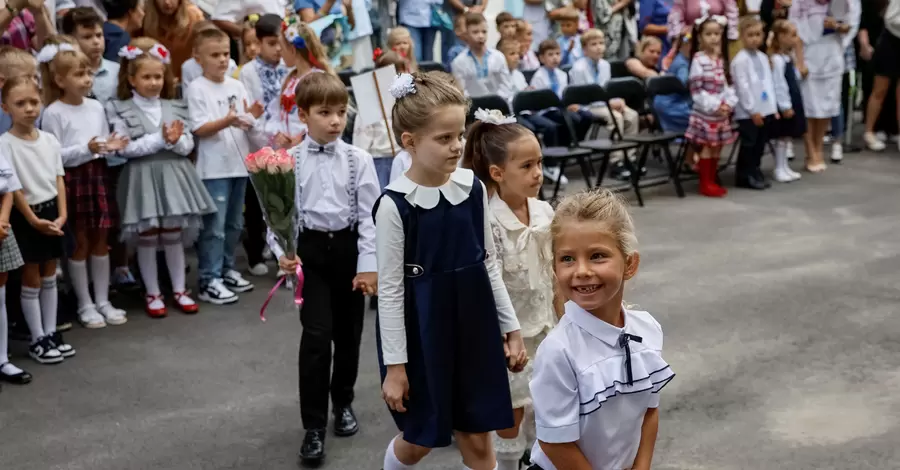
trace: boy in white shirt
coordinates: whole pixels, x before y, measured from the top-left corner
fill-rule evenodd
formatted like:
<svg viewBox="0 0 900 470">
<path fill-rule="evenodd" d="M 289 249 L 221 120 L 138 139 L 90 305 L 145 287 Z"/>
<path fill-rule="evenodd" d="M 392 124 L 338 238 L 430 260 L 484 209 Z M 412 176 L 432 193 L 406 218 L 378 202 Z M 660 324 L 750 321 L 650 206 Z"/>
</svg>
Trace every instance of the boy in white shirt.
<svg viewBox="0 0 900 470">
<path fill-rule="evenodd" d="M 538 56 L 543 66 L 537 70 L 531 80 L 531 87 L 536 90 L 549 89 L 561 98 L 565 89 L 568 85 L 568 77 L 566 73 L 559 69 L 561 58 L 561 48 L 555 40 L 547 39 L 540 44 L 538 50 Z M 582 140 L 593 122 L 593 114 L 589 111 L 576 104 L 571 104 L 566 110 L 554 109 L 542 111 L 542 114 L 561 125 L 564 125 L 563 113 L 567 113 L 574 125 L 577 139 Z M 560 145 L 566 146 L 570 144 L 567 132 L 561 132 Z"/>
<path fill-rule="evenodd" d="M 559 25 L 560 35 L 557 39 L 562 52 L 561 63 L 562 67 L 572 66 L 576 60 L 583 56 L 582 46 L 582 42 L 578 32 L 579 11 L 574 8 L 565 8 L 558 14 L 557 19 Z"/>
<path fill-rule="evenodd" d="M 519 54 L 519 42 L 514 39 L 501 39 L 497 45 L 497 49 L 505 56 L 510 73 L 513 95 L 508 99 L 512 108 L 512 100 L 515 94 L 530 88 L 522 72 L 518 69 L 521 58 Z M 558 146 L 560 126 L 555 122 L 539 114 L 529 113 L 516 116 L 517 122 L 541 137 L 545 146 Z"/>
<path fill-rule="evenodd" d="M 469 49 L 455 58 L 451 64 L 452 73 L 462 85 L 467 95 L 473 97 L 496 94 L 506 99 L 510 99 L 512 94 L 511 85 L 511 77 L 505 60 L 502 54 L 495 50 L 491 50 L 486 46 L 487 32 L 487 23 L 483 15 L 479 13 L 466 13 L 466 27 Z"/>
<path fill-rule="evenodd" d="M 280 97 L 285 76 L 287 75 L 288 69 L 282 61 L 281 40 L 283 18 L 274 14 L 267 14 L 260 17 L 254 27 L 259 44 L 259 52 L 255 59 L 249 61 L 241 68 L 238 78 L 245 87 L 251 100 L 260 102 L 267 111 L 271 102 Z M 271 116 L 265 116 L 266 120 Z"/>
<path fill-rule="evenodd" d="M 181 81 L 184 88 L 188 87 L 193 80 L 203 75 L 203 70 L 195 56 L 185 61 L 181 66 Z M 215 24 L 209 21 L 201 21 L 194 25 L 192 36 L 192 43 L 196 43 L 197 37 L 205 31 L 210 30 L 218 30 Z M 233 77 L 234 72 L 238 69 L 238 65 L 233 59 L 229 58 L 227 76 Z"/>
<path fill-rule="evenodd" d="M 609 62 L 603 59 L 605 51 L 605 38 L 603 32 L 597 29 L 588 29 L 580 38 L 584 56 L 576 61 L 569 73 L 572 85 L 581 85 L 594 84 L 605 86 L 611 77 L 611 68 Z M 616 98 L 609 101 L 609 107 L 604 103 L 593 103 L 589 108 L 592 114 L 602 119 L 607 123 L 607 130 L 612 131 L 617 125 L 623 137 L 636 135 L 639 131 L 639 114 L 634 110 L 626 106 L 624 100 Z M 612 165 L 610 171 L 611 177 L 622 180 L 628 180 L 631 176 L 630 172 L 622 161 L 623 152 L 616 152 L 610 156 Z M 629 157 L 634 160 L 633 151 Z"/>
<path fill-rule="evenodd" d="M 250 106 L 247 91 L 241 83 L 227 75 L 230 56 L 228 35 L 217 29 L 207 29 L 195 34 L 194 57 L 203 69 L 203 75 L 192 82 L 188 88 L 187 94 L 193 132 L 197 139 L 197 170 L 217 207 L 217 212 L 204 217 L 204 226 L 198 241 L 200 300 L 216 304 L 234 303 L 239 299 L 234 292 L 246 292 L 254 287 L 235 270 L 235 253 L 243 228 L 242 212 L 248 176 L 243 160 L 250 151 L 249 133 L 263 112 L 262 105 L 256 101 Z"/>
</svg>

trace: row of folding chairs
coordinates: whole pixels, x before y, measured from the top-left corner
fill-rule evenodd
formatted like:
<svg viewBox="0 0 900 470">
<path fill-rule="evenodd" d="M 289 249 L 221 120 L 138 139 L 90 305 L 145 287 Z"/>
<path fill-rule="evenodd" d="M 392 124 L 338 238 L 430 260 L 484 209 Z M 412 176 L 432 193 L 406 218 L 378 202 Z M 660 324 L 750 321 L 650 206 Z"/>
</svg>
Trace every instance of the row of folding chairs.
<svg viewBox="0 0 900 470">
<path fill-rule="evenodd" d="M 473 98 L 469 119 L 472 120 L 474 111 L 480 108 L 495 109 L 520 115 L 524 113 L 534 113 L 553 108 L 563 109 L 572 104 L 587 106 L 603 101 L 613 115 L 608 103 L 611 99 L 618 98 L 623 100 L 629 108 L 634 109 L 651 123 L 648 131 L 625 137 L 614 119 L 611 131 L 606 131 L 604 122 L 597 122 L 587 136 L 582 141 L 577 138 L 574 126 L 567 114 L 563 112 L 565 127 L 571 139 L 570 147 L 555 147 L 541 146 L 545 162 L 559 164 L 561 174 L 573 163 L 579 166 L 588 188 L 601 186 L 608 169 L 612 152 L 638 151 L 638 157 L 634 163 L 627 157 L 623 161 L 632 176 L 626 186 L 612 188 L 620 190 L 633 190 L 640 206 L 645 204 L 640 190 L 647 187 L 671 183 L 678 197 L 685 197 L 682 182 L 686 179 L 682 173 L 687 146 L 683 133 L 667 132 L 662 130 L 659 119 L 652 105 L 653 98 L 660 95 L 689 94 L 688 90 L 676 76 L 661 76 L 649 79 L 646 84 L 633 77 L 612 78 L 605 86 L 593 85 L 568 86 L 565 90 L 561 99 L 550 90 L 532 90 L 520 92 L 514 96 L 511 111 L 506 100 L 496 94 Z M 666 166 L 665 173 L 642 175 L 651 154 L 657 156 Z M 551 199 L 558 197 L 561 177 L 555 184 Z M 594 164 L 600 162 L 599 172 L 594 172 Z M 673 143 L 677 144 L 677 151 L 673 153 L 671 147 Z"/>
<path fill-rule="evenodd" d="M 624 60 L 613 60 L 609 61 L 610 65 L 611 78 L 620 78 L 631 77 L 633 76 L 627 68 Z M 530 83 L 533 76 L 537 70 L 522 71 L 527 83 Z M 564 66 L 559 68 L 567 74 L 571 71 L 571 66 Z"/>
</svg>

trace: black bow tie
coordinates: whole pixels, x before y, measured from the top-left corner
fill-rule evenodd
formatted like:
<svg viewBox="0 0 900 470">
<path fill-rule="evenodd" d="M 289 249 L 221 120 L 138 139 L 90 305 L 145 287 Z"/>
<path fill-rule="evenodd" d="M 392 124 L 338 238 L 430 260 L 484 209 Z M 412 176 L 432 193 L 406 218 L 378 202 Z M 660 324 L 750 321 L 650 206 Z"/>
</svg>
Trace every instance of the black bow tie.
<svg viewBox="0 0 900 470">
<path fill-rule="evenodd" d="M 319 144 L 313 141 L 311 141 L 308 149 L 312 152 L 324 154 L 329 155 L 335 155 L 336 151 L 336 143 L 331 143 L 324 145 Z"/>
<path fill-rule="evenodd" d="M 634 341 L 640 343 L 642 342 L 642 337 L 626 333 L 622 333 L 619 339 L 619 346 L 625 349 L 625 364 L 627 379 L 627 385 L 633 385 L 633 375 L 631 361 L 630 341 Z"/>
</svg>

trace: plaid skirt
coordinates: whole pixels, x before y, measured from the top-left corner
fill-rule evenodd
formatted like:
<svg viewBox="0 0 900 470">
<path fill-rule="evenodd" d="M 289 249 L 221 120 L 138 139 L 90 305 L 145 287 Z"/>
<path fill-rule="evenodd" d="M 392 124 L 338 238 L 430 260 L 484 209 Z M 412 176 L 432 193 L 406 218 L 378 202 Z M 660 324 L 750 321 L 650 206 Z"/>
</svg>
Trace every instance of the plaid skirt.
<svg viewBox="0 0 900 470">
<path fill-rule="evenodd" d="M 712 120 L 704 116 L 692 113 L 690 117 L 688 127 L 685 133 L 685 138 L 694 145 L 708 147 L 712 147 L 723 146 L 734 142 L 737 136 L 732 128 L 730 119 L 724 119 L 717 121 Z"/>
<path fill-rule="evenodd" d="M 11 228 L 7 237 L 5 240 L 0 241 L 0 273 L 7 273 L 16 269 L 24 265 L 24 261 L 19 249 L 17 241 Z"/>
<path fill-rule="evenodd" d="M 105 159 L 96 159 L 74 168 L 66 168 L 65 179 L 69 221 L 75 229 L 109 229 L 118 226 L 118 211 L 113 188 L 114 183 Z"/>
</svg>

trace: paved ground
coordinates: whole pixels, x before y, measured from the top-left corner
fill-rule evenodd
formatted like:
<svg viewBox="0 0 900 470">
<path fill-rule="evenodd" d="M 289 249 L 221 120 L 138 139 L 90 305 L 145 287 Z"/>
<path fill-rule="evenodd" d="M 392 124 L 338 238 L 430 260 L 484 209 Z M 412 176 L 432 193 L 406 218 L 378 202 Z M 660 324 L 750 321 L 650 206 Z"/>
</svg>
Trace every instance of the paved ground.
<svg viewBox="0 0 900 470">
<path fill-rule="evenodd" d="M 657 469 L 899 469 L 900 377 L 900 237 L 900 158 L 895 154 L 849 156 L 845 166 L 761 193 L 735 190 L 726 200 L 710 200 L 694 195 L 696 184 L 688 184 L 689 197 L 679 201 L 668 186 L 647 193 L 647 207 L 634 209 L 643 261 L 639 275 L 628 287 L 627 301 L 653 312 L 666 331 L 665 356 L 679 375 L 663 394 L 661 427 L 655 460 Z M 204 308 L 198 317 L 176 315 L 156 322 L 135 311 L 127 325 L 98 331 L 77 330 L 67 336 L 78 349 L 78 356 L 59 366 L 39 366 L 18 357 L 37 376 L 32 386 L 6 387 L 0 397 L 0 467 L 5 470 L 36 469 L 293 469 L 301 435 L 297 397 L 296 355 L 300 326 L 285 294 L 273 301 L 269 323 L 260 323 L 257 309 L 272 282 L 264 281 L 236 307 Z M 373 340 L 374 314 L 369 313 L 356 406 L 364 430 L 354 438 L 328 440 L 328 469 L 378 469 L 393 427 L 380 397 Z M 458 457 L 448 449 L 434 454 L 423 469 L 457 469 Z M 21 356 L 24 347 L 14 344 L 14 354 Z"/>
</svg>

